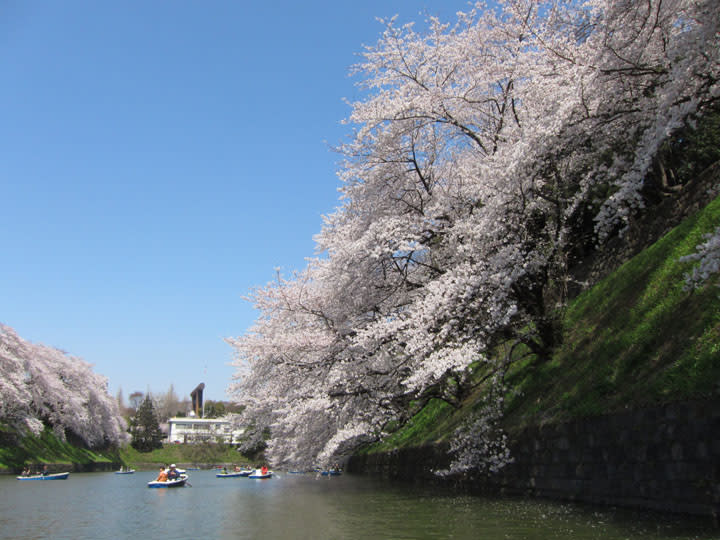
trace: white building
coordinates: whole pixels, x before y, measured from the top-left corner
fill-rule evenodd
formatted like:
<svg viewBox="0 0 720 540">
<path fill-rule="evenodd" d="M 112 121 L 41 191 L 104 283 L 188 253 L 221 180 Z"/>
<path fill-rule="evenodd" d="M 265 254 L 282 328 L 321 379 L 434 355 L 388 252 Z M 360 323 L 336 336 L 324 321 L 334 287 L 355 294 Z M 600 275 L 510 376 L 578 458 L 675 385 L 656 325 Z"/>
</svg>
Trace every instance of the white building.
<svg viewBox="0 0 720 540">
<path fill-rule="evenodd" d="M 168 420 L 168 442 L 173 443 L 214 442 L 234 443 L 238 442 L 244 430 L 242 429 L 233 429 L 233 426 L 228 417 L 210 419 L 191 417 L 173 417 Z"/>
</svg>

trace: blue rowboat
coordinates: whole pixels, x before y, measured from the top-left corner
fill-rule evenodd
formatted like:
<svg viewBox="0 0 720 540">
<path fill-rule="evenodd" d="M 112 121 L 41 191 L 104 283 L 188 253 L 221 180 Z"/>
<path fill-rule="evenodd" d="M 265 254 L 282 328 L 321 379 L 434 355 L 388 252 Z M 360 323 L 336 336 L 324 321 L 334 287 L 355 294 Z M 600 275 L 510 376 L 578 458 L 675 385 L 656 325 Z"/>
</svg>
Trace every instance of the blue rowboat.
<svg viewBox="0 0 720 540">
<path fill-rule="evenodd" d="M 148 488 L 165 488 L 184 487 L 188 479 L 187 475 L 182 475 L 178 478 L 173 480 L 164 481 L 154 481 L 148 482 Z"/>
<path fill-rule="evenodd" d="M 239 471 L 235 471 L 226 473 L 216 473 L 216 477 L 221 478 L 243 477 L 247 477 L 254 471 L 250 470 L 243 470 Z"/>
<path fill-rule="evenodd" d="M 22 481 L 37 480 L 63 480 L 67 479 L 70 473 L 68 471 L 63 473 L 49 474 L 44 475 L 22 476 L 18 476 L 17 479 Z"/>
</svg>

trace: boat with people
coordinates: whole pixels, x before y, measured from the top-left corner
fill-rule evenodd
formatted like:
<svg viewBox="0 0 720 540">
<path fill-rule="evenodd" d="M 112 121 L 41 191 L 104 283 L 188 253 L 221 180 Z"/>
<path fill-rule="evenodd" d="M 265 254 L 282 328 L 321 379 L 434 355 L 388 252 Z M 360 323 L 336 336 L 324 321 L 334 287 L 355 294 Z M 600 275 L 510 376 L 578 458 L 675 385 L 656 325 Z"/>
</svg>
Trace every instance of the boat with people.
<svg viewBox="0 0 720 540">
<path fill-rule="evenodd" d="M 177 469 L 175 464 L 171 464 L 169 468 L 164 467 L 160 467 L 159 473 L 157 477 L 154 481 L 148 482 L 148 487 L 153 488 L 163 488 L 182 487 L 186 485 L 191 486 L 187 483 L 188 477 L 184 470 Z"/>
<path fill-rule="evenodd" d="M 264 479 L 271 478 L 273 474 L 273 472 L 268 470 L 265 468 L 261 469 L 257 469 L 253 471 L 249 476 L 248 474 L 248 478 L 253 479 Z"/>
<path fill-rule="evenodd" d="M 179 477 L 175 479 L 161 481 L 155 480 L 147 483 L 149 488 L 167 488 L 182 487 L 186 485 L 188 479 L 187 475 L 184 474 Z"/>
<path fill-rule="evenodd" d="M 66 480 L 69 476 L 70 472 L 62 472 L 64 473 L 46 474 L 41 474 L 26 476 L 18 476 L 17 479 L 22 481 L 35 480 Z"/>
<path fill-rule="evenodd" d="M 253 470 L 241 470 L 237 471 L 227 472 L 222 472 L 216 473 L 216 477 L 221 478 L 244 477 L 250 476 L 253 472 Z"/>
</svg>

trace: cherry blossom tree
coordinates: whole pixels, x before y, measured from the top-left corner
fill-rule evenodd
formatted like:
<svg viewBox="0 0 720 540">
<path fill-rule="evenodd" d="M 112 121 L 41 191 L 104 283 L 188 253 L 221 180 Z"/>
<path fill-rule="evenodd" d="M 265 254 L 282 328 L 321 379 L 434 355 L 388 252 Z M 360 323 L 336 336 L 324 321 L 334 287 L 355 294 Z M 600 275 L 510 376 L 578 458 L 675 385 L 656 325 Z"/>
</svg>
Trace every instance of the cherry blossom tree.
<svg viewBox="0 0 720 540">
<path fill-rule="evenodd" d="M 680 260 L 684 262 L 693 262 L 697 261 L 699 263 L 692 270 L 685 275 L 686 284 L 686 288 L 690 290 L 699 288 L 712 280 L 717 280 L 717 276 L 720 272 L 720 226 L 711 233 L 704 235 L 704 242 L 700 244 L 696 247 L 697 251 L 690 255 L 681 258 Z"/>
<path fill-rule="evenodd" d="M 124 422 L 120 416 L 117 402 L 108 392 L 106 378 L 93 372 L 90 365 L 78 358 L 70 356 L 57 349 L 40 344 L 33 344 L 22 339 L 9 327 L 0 324 L 0 421 L 21 429 L 28 429 L 37 434 L 47 425 L 63 440 L 69 433 L 90 447 L 100 447 L 121 442 L 125 436 Z"/>
<path fill-rule="evenodd" d="M 362 441 L 382 437 L 388 425 L 405 422 L 415 406 L 435 396 L 457 407 L 478 384 L 486 391 L 486 406 L 458 437 L 456 470 L 496 470 L 509 459 L 500 428 L 503 375 L 519 344 L 540 362 L 550 357 L 560 335 L 558 328 L 573 258 L 622 230 L 644 206 L 643 185 L 664 141 L 716 103 L 720 94 L 719 7 L 716 2 L 681 0 L 637 2 L 626 0 L 549 1 L 509 0 L 491 8 L 478 3 L 452 26 L 431 18 L 424 33 L 389 19 L 377 44 L 364 50 L 364 59 L 354 70 L 368 97 L 351 105 L 352 138 L 341 146 L 341 206 L 326 219 L 316 239 L 319 255 L 302 271 L 255 290 L 250 297 L 261 316 L 248 334 L 229 341 L 237 351 L 235 395 L 246 407 L 244 420 L 272 433 L 267 452 L 278 463 L 303 463 L 334 459 Z M 502 344 L 508 354 L 496 354 Z"/>
</svg>

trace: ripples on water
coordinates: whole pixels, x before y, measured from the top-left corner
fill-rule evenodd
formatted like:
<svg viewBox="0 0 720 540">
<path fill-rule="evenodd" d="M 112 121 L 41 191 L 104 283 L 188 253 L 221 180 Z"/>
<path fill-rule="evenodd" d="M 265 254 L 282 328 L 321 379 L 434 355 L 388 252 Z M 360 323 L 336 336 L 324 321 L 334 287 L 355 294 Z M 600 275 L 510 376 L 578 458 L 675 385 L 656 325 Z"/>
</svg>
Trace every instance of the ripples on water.
<svg viewBox="0 0 720 540">
<path fill-rule="evenodd" d="M 719 539 L 720 535 L 706 519 L 684 519 L 677 516 L 639 513 L 530 500 L 498 499 L 451 495 L 354 476 L 328 477 L 282 474 L 270 480 L 252 480 L 245 478 L 217 479 L 213 471 L 192 471 L 189 488 L 147 489 L 146 482 L 154 478 L 155 472 L 140 472 L 133 475 L 115 475 L 111 473 L 71 474 L 67 481 L 19 482 L 13 477 L 0 477 L 0 538 L 33 539 L 50 538 L 85 539 L 156 538 L 179 539 L 446 539 L 571 539 L 664 540 Z"/>
</svg>

